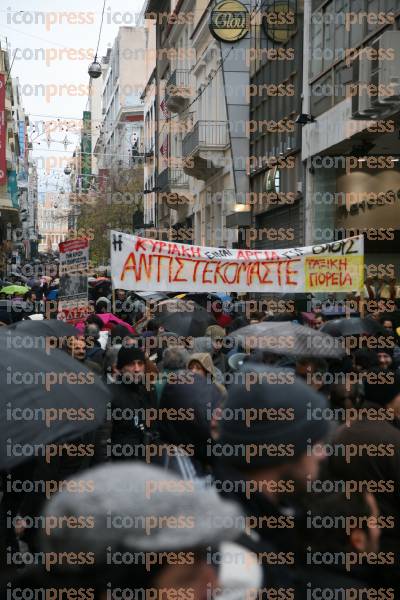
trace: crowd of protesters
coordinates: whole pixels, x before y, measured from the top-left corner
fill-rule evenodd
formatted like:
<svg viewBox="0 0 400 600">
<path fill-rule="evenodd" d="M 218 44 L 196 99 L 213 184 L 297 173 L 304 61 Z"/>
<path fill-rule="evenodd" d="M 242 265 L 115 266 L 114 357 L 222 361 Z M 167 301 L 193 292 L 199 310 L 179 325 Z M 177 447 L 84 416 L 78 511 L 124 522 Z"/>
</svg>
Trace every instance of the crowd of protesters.
<svg viewBox="0 0 400 600">
<path fill-rule="evenodd" d="M 214 323 L 204 328 L 203 336 L 183 336 L 166 329 L 158 315 L 150 314 L 145 302 L 120 289 L 114 294 L 102 286 L 92 297 L 94 312 L 75 324 L 76 333 L 63 341 L 62 349 L 101 379 L 110 393 L 103 425 L 73 442 L 90 446 L 93 451 L 85 456 L 60 456 L 50 463 L 39 457 L 2 472 L 1 535 L 1 561 L 4 574 L 4 598 L 42 598 L 36 595 L 12 595 L 15 590 L 71 590 L 70 596 L 53 595 L 48 598 L 138 598 L 251 599 L 261 598 L 334 600 L 338 598 L 390 600 L 399 590 L 400 466 L 400 354 L 396 313 L 374 310 L 363 316 L 377 323 L 387 342 L 380 348 L 375 334 L 356 336 L 356 343 L 339 358 L 329 359 L 313 355 L 289 356 L 275 348 L 250 348 L 234 334 L 238 329 L 270 322 L 302 324 L 318 333 L 332 316 L 319 301 L 302 311 L 295 306 L 278 314 L 263 309 L 246 311 L 246 301 L 233 295 L 228 302 L 212 302 Z M 45 302 L 54 281 L 49 281 L 23 298 Z M 0 319 L 6 329 L 11 323 L 4 309 Z M 389 285 L 389 299 L 397 302 L 396 289 Z M 378 294 L 367 281 L 368 295 Z M 48 482 L 54 483 L 54 493 L 48 494 Z M 29 556 L 43 557 L 35 563 Z M 29 481 L 31 486 L 14 484 Z"/>
</svg>

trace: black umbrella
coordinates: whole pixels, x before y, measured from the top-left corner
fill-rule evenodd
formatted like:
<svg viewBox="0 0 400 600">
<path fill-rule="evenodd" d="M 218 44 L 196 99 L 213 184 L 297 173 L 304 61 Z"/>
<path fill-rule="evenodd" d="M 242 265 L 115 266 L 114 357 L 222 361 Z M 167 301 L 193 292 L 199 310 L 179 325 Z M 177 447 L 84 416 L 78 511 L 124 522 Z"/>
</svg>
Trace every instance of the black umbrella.
<svg viewBox="0 0 400 600">
<path fill-rule="evenodd" d="M 63 337 L 77 335 L 77 330 L 70 324 L 60 320 L 51 319 L 49 320 L 40 320 L 42 321 L 27 320 L 21 321 L 10 326 L 10 329 L 20 335 L 46 337 L 44 336 Z"/>
<path fill-rule="evenodd" d="M 212 315 L 203 308 L 199 306 L 194 302 L 177 299 L 171 299 L 160 302 L 157 306 L 157 309 L 154 316 L 157 317 L 160 323 L 164 328 L 174 332 L 181 336 L 186 336 L 199 337 L 204 336 L 206 329 L 211 325 L 215 325 L 216 321 Z"/>
<path fill-rule="evenodd" d="M 0 469 L 8 470 L 35 457 L 45 455 L 45 444 L 66 442 L 77 439 L 100 426 L 104 421 L 109 394 L 107 388 L 89 369 L 62 350 L 56 349 L 48 353 L 40 347 L 31 348 L 31 338 L 24 338 L 8 328 L 1 328 L 0 333 L 0 380 L 2 384 L 2 401 L 0 405 Z"/>
<path fill-rule="evenodd" d="M 321 331 L 335 337 L 343 337 L 355 335 L 388 335 L 388 331 L 382 327 L 382 325 L 373 319 L 369 318 L 363 319 L 359 317 L 352 317 L 348 318 L 340 318 L 331 320 L 322 326 Z"/>
<path fill-rule="evenodd" d="M 7 299 L 0 299 L 0 311 L 2 315 L 6 313 L 9 315 L 9 320 L 0 319 L 4 322 L 9 322 L 13 323 L 23 319 L 23 317 L 29 314 L 28 310 L 28 306 L 26 302 L 22 300 L 17 299 L 13 300 Z"/>
<path fill-rule="evenodd" d="M 345 353 L 340 344 L 331 336 L 316 330 L 288 321 L 280 322 L 271 321 L 267 322 L 263 322 L 241 328 L 231 333 L 231 338 L 238 338 L 243 348 L 264 350 L 274 354 L 285 356 L 308 357 L 341 358 Z"/>
</svg>

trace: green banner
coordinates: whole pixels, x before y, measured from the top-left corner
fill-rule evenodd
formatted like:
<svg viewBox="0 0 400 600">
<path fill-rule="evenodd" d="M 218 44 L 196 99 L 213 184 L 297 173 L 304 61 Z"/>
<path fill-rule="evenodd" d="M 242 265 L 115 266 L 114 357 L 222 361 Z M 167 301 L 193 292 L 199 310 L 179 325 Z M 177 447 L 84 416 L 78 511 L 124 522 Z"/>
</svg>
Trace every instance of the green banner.
<svg viewBox="0 0 400 600">
<path fill-rule="evenodd" d="M 90 183 L 92 169 L 91 158 L 92 149 L 91 134 L 91 111 L 83 111 L 83 123 L 81 141 L 81 162 L 82 184 L 82 191 L 87 191 L 89 187 Z"/>
</svg>

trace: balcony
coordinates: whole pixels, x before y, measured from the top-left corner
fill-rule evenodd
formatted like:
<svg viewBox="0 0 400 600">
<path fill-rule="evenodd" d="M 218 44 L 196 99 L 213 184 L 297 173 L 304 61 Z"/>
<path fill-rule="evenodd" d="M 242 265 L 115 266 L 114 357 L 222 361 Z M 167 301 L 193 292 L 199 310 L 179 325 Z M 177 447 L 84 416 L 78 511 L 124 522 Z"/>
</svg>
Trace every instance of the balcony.
<svg viewBox="0 0 400 600">
<path fill-rule="evenodd" d="M 223 151 L 226 150 L 229 144 L 228 125 L 227 121 L 197 121 L 192 130 L 184 137 L 182 146 L 184 159 L 189 159 L 187 166 L 184 167 L 185 173 L 197 179 L 205 181 L 214 175 L 219 169 L 223 167 Z"/>
<path fill-rule="evenodd" d="M 160 200 L 170 208 L 177 210 L 178 207 L 188 205 L 189 201 L 187 197 L 189 188 L 189 177 L 182 169 L 174 168 L 167 168 L 158 175 L 158 185 L 160 193 Z"/>
<path fill-rule="evenodd" d="M 168 80 L 166 87 L 166 105 L 169 111 L 173 113 L 180 113 L 187 108 L 192 97 L 192 91 L 190 85 L 190 80 L 189 71 L 179 70 L 175 70 Z"/>
</svg>

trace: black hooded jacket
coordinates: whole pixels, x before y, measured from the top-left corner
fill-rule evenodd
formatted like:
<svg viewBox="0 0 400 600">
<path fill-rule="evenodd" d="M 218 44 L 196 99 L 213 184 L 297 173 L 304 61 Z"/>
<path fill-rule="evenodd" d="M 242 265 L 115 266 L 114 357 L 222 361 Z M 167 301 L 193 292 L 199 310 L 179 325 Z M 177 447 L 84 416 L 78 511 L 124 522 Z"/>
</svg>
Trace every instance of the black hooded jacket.
<svg viewBox="0 0 400 600">
<path fill-rule="evenodd" d="M 111 439 L 113 447 L 118 444 L 119 445 L 135 446 L 144 442 L 143 432 L 146 430 L 146 410 L 151 409 L 156 409 L 156 399 L 153 387 L 146 388 L 145 383 L 124 383 L 121 378 L 117 378 L 114 384 L 112 384 L 112 401 L 111 406 L 112 430 Z M 129 456 L 118 456 L 118 458 L 134 458 L 135 454 Z M 113 456 L 115 459 L 115 452 Z"/>
</svg>

